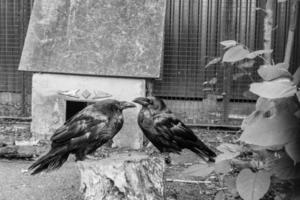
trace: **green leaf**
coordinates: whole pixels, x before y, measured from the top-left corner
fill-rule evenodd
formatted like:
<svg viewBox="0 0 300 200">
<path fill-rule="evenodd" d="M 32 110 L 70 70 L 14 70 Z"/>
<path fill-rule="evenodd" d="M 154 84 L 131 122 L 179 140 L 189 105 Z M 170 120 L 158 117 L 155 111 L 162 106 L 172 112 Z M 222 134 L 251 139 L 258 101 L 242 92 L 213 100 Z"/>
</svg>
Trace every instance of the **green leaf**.
<svg viewBox="0 0 300 200">
<path fill-rule="evenodd" d="M 228 190 L 234 197 L 238 196 L 238 193 L 236 185 L 236 177 L 234 177 L 231 175 L 225 175 L 223 179 L 224 186 L 226 186 Z"/>
<path fill-rule="evenodd" d="M 300 163 L 297 163 L 295 166 L 294 162 L 289 156 L 285 155 L 280 158 L 281 159 L 272 160 L 267 164 L 271 167 L 271 172 L 279 178 L 283 180 L 295 179 L 299 179 L 300 177 Z"/>
<path fill-rule="evenodd" d="M 285 78 L 292 79 L 292 76 L 284 66 L 286 65 L 283 63 L 278 63 L 278 64 L 274 66 L 272 65 L 263 65 L 258 69 L 258 73 L 265 81 L 269 81 L 280 78 Z"/>
<path fill-rule="evenodd" d="M 215 58 L 207 63 L 205 66 L 205 68 L 206 68 L 214 64 L 220 63 L 219 62 L 223 59 L 220 57 L 216 57 L 218 58 Z"/>
<path fill-rule="evenodd" d="M 294 85 L 299 85 L 300 81 L 300 67 L 298 67 L 296 71 L 293 75 L 293 82 L 296 84 Z"/>
<path fill-rule="evenodd" d="M 207 164 L 195 164 L 197 165 L 193 165 L 185 169 L 182 173 L 182 175 L 188 176 L 205 177 L 209 175 L 209 174 L 213 172 L 214 168 L 214 167 Z"/>
<path fill-rule="evenodd" d="M 286 152 L 294 162 L 295 163 L 299 163 L 300 159 L 300 137 L 292 141 L 285 145 L 285 148 Z"/>
<path fill-rule="evenodd" d="M 248 99 L 256 99 L 259 97 L 257 95 L 253 93 L 248 90 L 247 90 L 243 92 L 243 96 L 247 98 Z"/>
<path fill-rule="evenodd" d="M 223 48 L 229 48 L 237 45 L 239 43 L 237 41 L 233 40 L 225 40 L 227 41 L 223 41 L 219 43 L 225 47 Z"/>
<path fill-rule="evenodd" d="M 225 195 L 224 191 L 219 191 L 216 195 L 214 199 L 215 200 L 225 200 L 226 199 L 226 195 Z"/>
<path fill-rule="evenodd" d="M 245 59 L 246 57 L 250 52 L 241 45 L 237 45 L 237 46 L 232 47 L 225 52 L 223 57 L 222 62 L 230 62 L 232 63 Z"/>
<path fill-rule="evenodd" d="M 243 150 L 242 146 L 236 144 L 228 143 L 223 143 L 217 147 L 218 150 L 224 153 L 229 152 L 235 153 L 239 153 Z"/>
<path fill-rule="evenodd" d="M 244 68 L 249 68 L 253 67 L 253 66 L 255 62 L 255 60 L 249 60 L 249 61 L 241 63 L 242 64 L 240 64 L 236 66 L 241 69 Z"/>
<path fill-rule="evenodd" d="M 232 79 L 235 81 L 242 77 L 247 76 L 252 74 L 249 72 L 240 72 L 232 75 Z"/>
<path fill-rule="evenodd" d="M 220 151 L 224 153 L 218 155 L 215 160 L 217 161 L 215 162 L 220 162 L 222 161 L 231 159 L 239 155 L 242 150 L 242 147 L 238 145 L 234 144 L 226 143 L 224 143 L 219 146 L 216 148 Z"/>
<path fill-rule="evenodd" d="M 215 85 L 217 83 L 217 79 L 218 78 L 214 77 L 208 82 L 210 85 Z"/>
<path fill-rule="evenodd" d="M 208 91 L 213 91 L 213 88 L 209 87 L 205 87 L 207 88 L 203 88 L 203 91 L 210 92 Z"/>
<path fill-rule="evenodd" d="M 270 81 L 266 81 L 258 83 L 254 83 L 250 84 L 250 91 L 259 96 L 262 97 L 270 99 L 274 99 L 290 97 L 295 95 L 297 91 L 297 87 L 294 84 L 290 79 L 286 79 L 280 78 L 282 79 L 278 79 Z"/>
<path fill-rule="evenodd" d="M 278 63 L 275 65 L 277 68 L 284 69 L 288 70 L 289 66 L 288 64 L 283 62 L 284 63 Z"/>
<path fill-rule="evenodd" d="M 230 152 L 224 152 L 226 153 L 219 154 L 215 159 L 216 162 L 220 162 L 225 160 L 229 160 L 238 156 L 240 153 L 234 152 L 236 153 Z"/>
<path fill-rule="evenodd" d="M 274 106 L 268 109 L 257 110 L 248 117 L 246 122 L 243 122 L 243 127 L 244 131 L 241 136 L 240 140 L 247 143 L 267 147 L 277 145 L 284 145 L 296 139 L 298 134 L 300 130 L 300 126 L 299 119 L 295 117 L 293 113 L 289 112 L 284 105 L 283 107 L 282 104 L 273 104 Z"/>
<path fill-rule="evenodd" d="M 270 184 L 270 173 L 263 171 L 257 172 L 259 173 L 254 173 L 249 169 L 243 169 L 239 174 L 237 178 L 236 185 L 237 183 L 237 189 L 241 197 L 245 200 L 258 200 L 264 196 L 267 192 L 269 190 Z"/>
<path fill-rule="evenodd" d="M 271 49 L 268 49 L 264 50 L 259 50 L 249 53 L 246 57 L 249 59 L 253 59 L 260 55 L 268 53 L 268 54 L 273 52 L 273 50 Z"/>
<path fill-rule="evenodd" d="M 226 174 L 230 172 L 232 168 L 231 167 L 230 161 L 228 160 L 222 160 L 224 161 L 217 162 L 214 167 L 215 172 L 219 174 Z"/>
</svg>

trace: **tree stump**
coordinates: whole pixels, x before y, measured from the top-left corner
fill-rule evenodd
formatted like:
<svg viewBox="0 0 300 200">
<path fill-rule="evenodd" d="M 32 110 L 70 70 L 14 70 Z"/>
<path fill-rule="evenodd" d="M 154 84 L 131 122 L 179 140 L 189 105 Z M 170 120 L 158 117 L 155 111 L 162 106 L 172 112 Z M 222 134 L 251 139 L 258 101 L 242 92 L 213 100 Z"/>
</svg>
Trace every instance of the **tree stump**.
<svg viewBox="0 0 300 200">
<path fill-rule="evenodd" d="M 163 177 L 165 165 L 163 157 L 150 157 L 144 153 L 138 152 L 131 152 L 129 153 L 115 153 L 108 158 L 100 160 L 86 160 L 78 163 L 79 168 L 81 175 L 81 185 L 80 189 L 86 200 L 158 200 L 162 200 L 164 197 Z"/>
</svg>

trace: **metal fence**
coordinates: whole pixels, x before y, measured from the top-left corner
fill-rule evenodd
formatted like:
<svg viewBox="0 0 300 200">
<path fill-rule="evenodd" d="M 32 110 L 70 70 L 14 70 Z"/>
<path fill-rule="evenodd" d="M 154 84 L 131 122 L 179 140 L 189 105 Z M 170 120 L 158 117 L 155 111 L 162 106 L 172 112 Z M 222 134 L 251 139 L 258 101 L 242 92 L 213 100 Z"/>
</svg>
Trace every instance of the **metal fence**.
<svg viewBox="0 0 300 200">
<path fill-rule="evenodd" d="M 219 41 L 228 40 L 235 40 L 245 45 L 252 50 L 256 50 L 263 49 L 263 22 L 265 14 L 263 10 L 266 2 L 262 0 L 167 0 L 167 9 L 165 29 L 164 60 L 162 79 L 154 82 L 154 95 L 164 98 L 175 113 L 188 123 L 193 124 L 239 124 L 241 119 L 250 113 L 253 108 L 253 98 L 246 95 L 251 78 L 242 74 L 251 74 L 252 80 L 256 80 L 260 77 L 255 73 L 259 63 L 259 59 L 256 63 L 254 67 L 247 69 L 247 73 L 241 71 L 237 68 L 231 68 L 228 66 L 218 64 L 205 68 L 205 65 L 214 58 L 220 56 L 223 50 Z M 274 51 L 273 56 L 275 63 L 283 61 L 289 21 L 289 12 L 290 6 L 289 1 L 282 3 L 278 3 L 276 7 L 273 46 Z"/>
<path fill-rule="evenodd" d="M 0 116 L 30 116 L 31 77 L 31 73 L 17 71 L 26 33 L 29 21 L 31 9 L 33 4 L 33 0 L 0 0 L 0 100 Z"/>
<path fill-rule="evenodd" d="M 234 39 L 246 45 L 252 50 L 263 49 L 263 19 L 265 14 L 260 8 L 264 8 L 265 0 L 167 0 L 167 8 L 165 30 L 164 59 L 163 71 L 161 80 L 155 81 L 153 94 L 164 98 L 173 111 L 186 122 L 192 124 L 233 124 L 240 123 L 239 119 L 250 113 L 253 108 L 253 99 L 243 95 L 251 81 L 247 76 L 237 78 L 236 74 L 240 73 L 237 68 L 231 71 L 225 66 L 218 64 L 205 68 L 204 66 L 212 59 L 220 55 L 223 50 L 219 43 L 223 40 Z M 31 73 L 21 72 L 17 70 L 29 21 L 33 0 L 0 0 L 0 116 L 30 116 L 31 88 Z M 289 1 L 275 5 L 276 9 L 273 44 L 275 62 L 281 62 L 283 59 L 289 21 L 289 12 L 290 8 Z M 298 53 L 300 42 L 299 31 L 298 29 L 294 47 L 294 55 Z M 299 56 L 292 56 L 292 72 L 300 63 Z M 255 67 L 248 69 L 254 79 L 258 78 Z M 211 87 L 208 83 L 213 83 Z"/>
</svg>

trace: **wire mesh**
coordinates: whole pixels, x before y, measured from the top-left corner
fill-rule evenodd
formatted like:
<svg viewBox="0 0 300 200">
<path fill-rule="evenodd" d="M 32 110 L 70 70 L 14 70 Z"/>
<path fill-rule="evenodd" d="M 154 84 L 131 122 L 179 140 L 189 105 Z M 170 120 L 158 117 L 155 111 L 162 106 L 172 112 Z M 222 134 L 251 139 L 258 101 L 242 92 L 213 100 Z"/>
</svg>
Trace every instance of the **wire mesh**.
<svg viewBox="0 0 300 200">
<path fill-rule="evenodd" d="M 0 0 L 0 90 L 1 98 L 0 115 L 15 115 L 22 116 L 30 114 L 30 104 L 31 82 L 31 74 L 29 73 L 18 71 L 18 67 L 29 20 L 31 9 L 33 4 L 33 0 Z"/>
<path fill-rule="evenodd" d="M 256 71 L 262 60 L 257 59 L 253 67 L 249 67 L 244 71 L 237 67 L 233 68 L 224 64 L 215 64 L 206 68 L 206 64 L 212 59 L 220 56 L 224 51 L 219 41 L 230 40 L 235 40 L 245 45 L 251 50 L 256 50 L 263 49 L 264 10 L 265 1 L 258 0 L 167 0 L 167 8 L 165 28 L 164 60 L 163 71 L 161 80 L 156 80 L 154 84 L 154 95 L 164 98 L 173 111 L 182 118 L 185 122 L 193 124 L 233 124 L 240 123 L 240 119 L 248 115 L 253 108 L 254 99 L 244 94 L 248 89 L 251 82 L 259 79 Z M 273 43 L 274 53 L 274 62 L 282 62 L 284 57 L 285 44 L 289 22 L 289 12 L 290 6 L 288 1 L 288 2 L 276 4 L 275 22 Z M 237 65 L 246 63 L 238 63 Z"/>
<path fill-rule="evenodd" d="M 244 92 L 248 89 L 248 85 L 251 81 L 248 76 L 233 76 L 239 73 L 238 67 L 229 72 L 227 66 L 216 64 L 207 68 L 204 67 L 210 60 L 220 55 L 223 51 L 219 41 L 231 39 L 236 40 L 246 45 L 252 50 L 263 49 L 263 20 L 265 13 L 260 8 L 264 8 L 265 0 L 167 0 L 167 8 L 165 28 L 164 62 L 162 79 L 154 82 L 154 95 L 165 98 L 169 106 L 185 121 L 193 124 L 202 123 L 233 123 L 225 119 L 248 114 L 253 107 L 253 99 L 244 96 Z M 12 105 L 1 102 L 3 104 L 20 108 L 12 115 L 30 115 L 31 73 L 17 71 L 18 66 L 30 16 L 33 0 L 0 0 L 0 93 L 18 94 L 18 101 Z M 276 5 L 273 45 L 274 52 L 273 57 L 275 62 L 281 62 L 283 59 L 289 21 L 289 13 L 290 5 L 288 1 Z M 294 55 L 298 54 L 300 37 L 298 24 L 297 35 L 294 45 Z M 292 56 L 292 69 L 294 72 L 300 63 L 300 56 Z M 255 67 L 248 69 L 255 81 L 259 77 L 255 73 L 258 63 Z M 10 111 L 2 112 L 0 104 L 0 115 L 11 115 Z"/>
</svg>

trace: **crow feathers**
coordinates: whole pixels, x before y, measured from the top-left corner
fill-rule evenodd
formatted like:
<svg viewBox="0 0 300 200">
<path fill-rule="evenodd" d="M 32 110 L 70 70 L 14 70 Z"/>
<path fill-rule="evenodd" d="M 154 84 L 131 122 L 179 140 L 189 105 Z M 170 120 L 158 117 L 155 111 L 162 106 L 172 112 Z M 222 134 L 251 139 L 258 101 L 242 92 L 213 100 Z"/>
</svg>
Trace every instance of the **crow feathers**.
<svg viewBox="0 0 300 200">
<path fill-rule="evenodd" d="M 175 117 L 175 116 L 166 106 L 164 102 L 160 99 L 156 97 L 139 97 L 133 101 L 143 106 L 139 113 L 138 118 L 138 123 L 140 127 L 145 135 L 153 144 L 162 153 L 166 152 L 179 153 L 185 148 L 189 149 L 204 159 L 208 161 L 214 161 L 214 157 L 217 155 L 211 150 L 200 140 L 197 137 L 190 128 L 188 128 L 185 124 Z"/>
<path fill-rule="evenodd" d="M 50 171 L 58 168 L 62 166 L 68 158 L 69 154 L 75 154 L 77 160 L 84 160 L 87 154 L 93 153 L 98 148 L 115 136 L 123 126 L 123 117 L 122 110 L 135 106 L 133 103 L 116 101 L 118 100 L 107 99 L 88 106 L 65 123 L 65 124 L 55 131 L 51 138 L 51 142 L 52 142 L 50 151 L 39 159 L 28 168 L 32 171 L 32 175 L 45 171 Z"/>
</svg>

